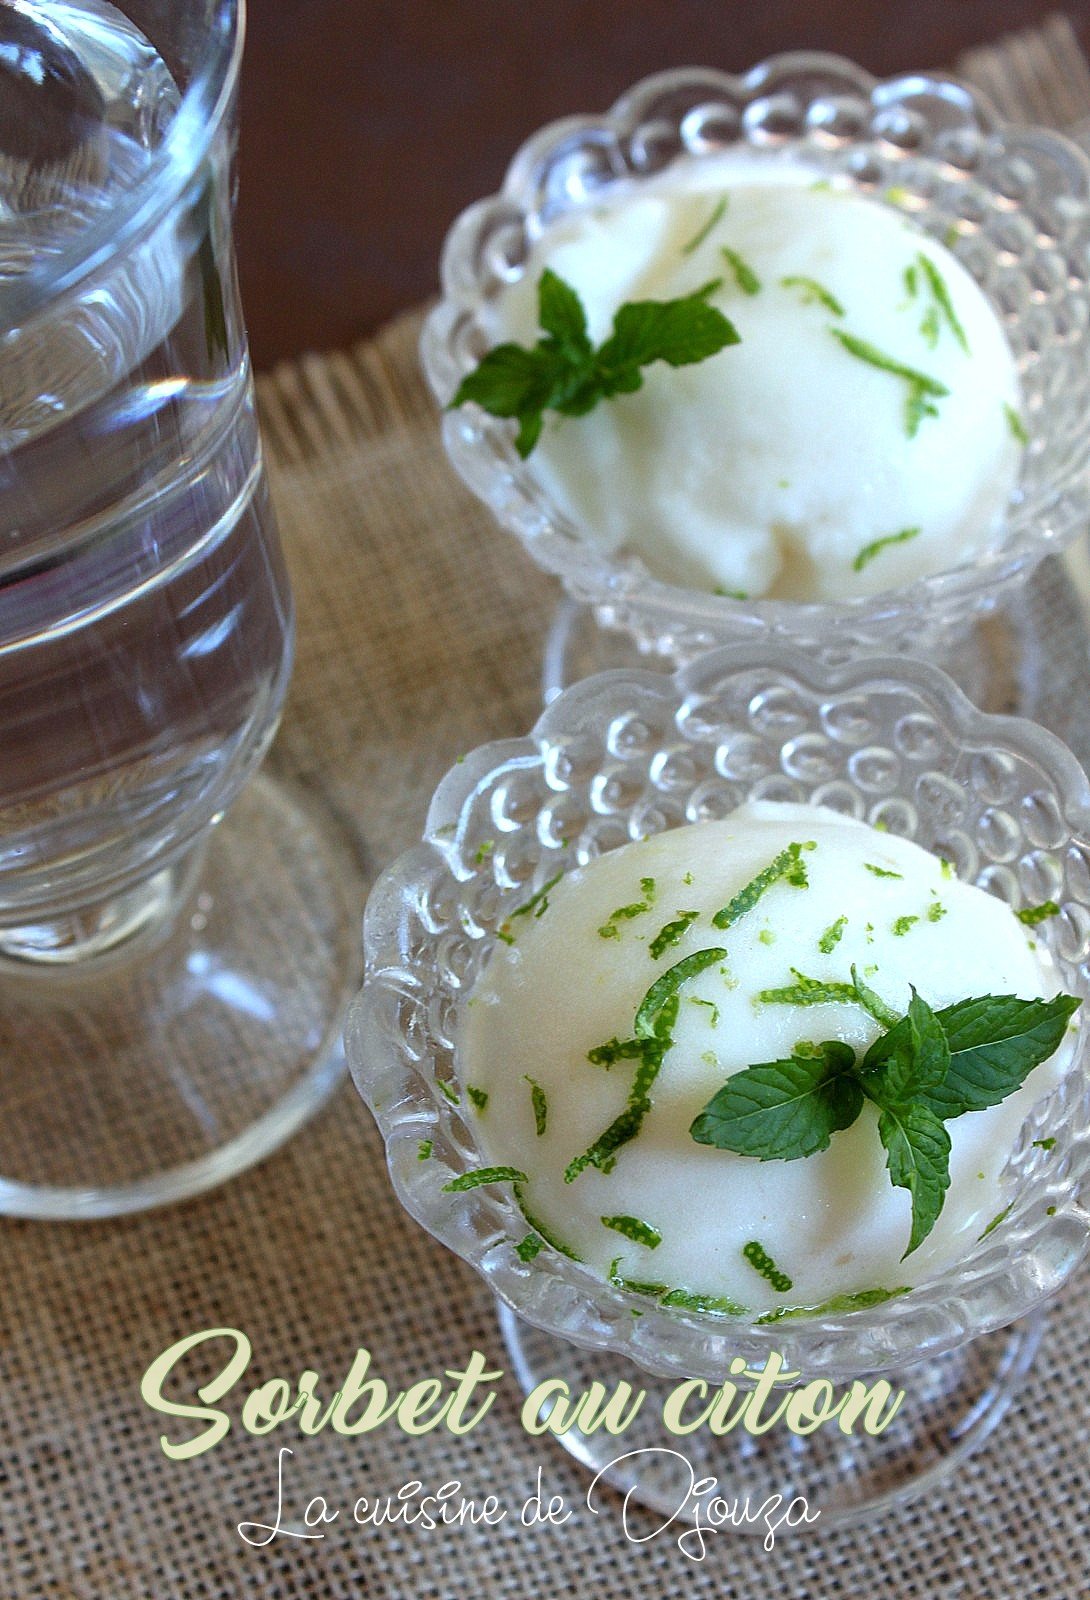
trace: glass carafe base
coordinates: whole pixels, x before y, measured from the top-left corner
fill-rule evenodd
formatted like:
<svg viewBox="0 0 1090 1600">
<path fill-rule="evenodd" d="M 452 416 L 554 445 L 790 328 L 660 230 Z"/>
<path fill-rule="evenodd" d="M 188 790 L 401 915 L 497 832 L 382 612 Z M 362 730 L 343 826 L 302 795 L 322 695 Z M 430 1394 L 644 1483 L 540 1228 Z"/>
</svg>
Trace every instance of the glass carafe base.
<svg viewBox="0 0 1090 1600">
<path fill-rule="evenodd" d="M 173 887 L 182 894 L 172 918 L 159 907 L 156 924 L 86 962 L 0 964 L 0 1214 L 45 1219 L 95 1218 L 142 1210 L 202 1192 L 254 1164 L 280 1145 L 320 1107 L 343 1077 L 342 1014 L 360 978 L 356 914 L 364 893 L 351 857 L 321 812 L 262 775 L 252 780 Z"/>
</svg>

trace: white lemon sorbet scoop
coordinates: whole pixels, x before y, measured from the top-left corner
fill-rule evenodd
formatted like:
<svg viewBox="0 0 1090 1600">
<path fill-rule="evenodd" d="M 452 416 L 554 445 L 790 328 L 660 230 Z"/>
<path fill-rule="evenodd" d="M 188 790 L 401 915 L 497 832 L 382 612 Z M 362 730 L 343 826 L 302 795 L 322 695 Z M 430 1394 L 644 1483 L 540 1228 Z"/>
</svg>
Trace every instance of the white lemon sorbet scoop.
<svg viewBox="0 0 1090 1600">
<path fill-rule="evenodd" d="M 978 285 L 950 250 L 916 226 L 892 192 L 880 201 L 818 177 L 804 165 L 737 155 L 677 162 L 659 178 L 619 187 L 600 204 L 576 207 L 542 229 L 519 280 L 500 296 L 491 311 L 491 339 L 531 350 L 544 335 L 552 339 L 535 373 L 498 360 L 490 382 L 466 391 L 507 416 L 530 402 L 542 405 L 540 432 L 525 438 L 534 471 L 553 505 L 603 548 L 637 552 L 652 574 L 675 584 L 747 598 L 829 601 L 871 595 L 964 563 L 997 542 L 1025 443 L 1015 361 L 1000 322 Z M 726 318 L 737 342 L 687 345 L 694 302 L 670 328 L 629 317 L 621 342 L 609 342 L 621 307 L 682 300 L 696 295 Z M 581 329 L 573 300 L 560 316 L 541 303 L 541 279 L 546 270 L 575 292 L 586 321 Z M 605 349 L 610 372 L 589 375 L 590 351 Z M 620 388 L 609 387 L 620 363 Z"/>
<path fill-rule="evenodd" d="M 463 1096 L 473 1105 L 484 1158 L 508 1172 L 530 1228 L 521 1253 L 559 1248 L 620 1285 L 690 1308 L 772 1318 L 807 1308 L 870 1303 L 925 1279 L 964 1257 L 1010 1200 L 999 1179 L 1030 1107 L 1056 1084 L 1069 1058 L 1074 1000 L 1061 993 L 1034 928 L 1056 908 L 1049 903 L 1017 914 L 919 846 L 826 809 L 754 801 L 720 821 L 683 826 L 605 854 L 540 891 L 509 918 L 464 1010 L 456 1052 Z"/>
</svg>

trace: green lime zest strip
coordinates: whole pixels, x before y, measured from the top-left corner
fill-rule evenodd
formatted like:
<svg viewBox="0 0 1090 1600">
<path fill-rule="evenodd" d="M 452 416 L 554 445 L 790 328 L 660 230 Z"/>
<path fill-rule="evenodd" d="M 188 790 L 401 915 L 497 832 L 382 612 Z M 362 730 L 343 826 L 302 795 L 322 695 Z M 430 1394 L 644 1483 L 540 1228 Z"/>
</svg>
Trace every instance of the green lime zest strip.
<svg viewBox="0 0 1090 1600">
<path fill-rule="evenodd" d="M 621 1214 L 612 1216 L 603 1215 L 600 1219 L 603 1226 L 619 1233 L 636 1243 L 651 1249 L 657 1248 L 662 1242 L 661 1232 L 653 1226 L 633 1216 Z"/>
<path fill-rule="evenodd" d="M 1016 918 L 1026 926 L 1035 926 L 1047 919 L 1059 914 L 1060 906 L 1053 900 L 1047 900 L 1039 905 L 1023 908 L 1015 912 Z"/>
<path fill-rule="evenodd" d="M 924 417 L 938 415 L 932 400 L 950 395 L 948 387 L 937 380 L 897 360 L 868 341 L 839 328 L 830 328 L 830 332 L 848 353 L 860 360 L 903 380 L 908 386 L 905 415 L 906 431 L 909 439 L 915 436 Z"/>
<path fill-rule="evenodd" d="M 731 269 L 738 287 L 743 293 L 750 296 L 755 295 L 760 291 L 761 285 L 760 279 L 754 270 L 737 251 L 729 247 L 722 246 L 721 253 Z"/>
<path fill-rule="evenodd" d="M 605 939 L 617 938 L 621 935 L 617 925 L 620 921 L 630 920 L 651 910 L 651 895 L 645 899 L 618 907 L 610 914 L 606 921 L 598 930 L 599 936 Z M 643 879 L 640 884 L 651 884 L 653 893 L 653 880 Z"/>
<path fill-rule="evenodd" d="M 474 1169 L 461 1174 L 442 1187 L 444 1192 L 460 1192 L 470 1190 L 487 1184 L 510 1181 L 517 1183 L 527 1182 L 527 1174 L 511 1166 L 493 1166 Z"/>
<path fill-rule="evenodd" d="M 663 1305 L 716 1315 L 746 1316 L 745 1308 L 725 1296 L 708 1295 L 649 1281 L 629 1279 L 620 1274 L 620 1256 L 612 1260 L 607 1276 L 611 1284 L 621 1289 L 656 1299 Z"/>
<path fill-rule="evenodd" d="M 634 1034 L 641 1039 L 662 1038 L 661 1017 L 668 1002 L 674 998 L 676 1015 L 676 998 L 681 985 L 713 965 L 726 960 L 727 953 L 724 948 L 712 947 L 691 953 L 663 973 L 648 990 L 640 1004 L 635 1017 Z"/>
<path fill-rule="evenodd" d="M 854 985 L 838 981 L 813 979 L 792 966 L 790 970 L 796 981 L 794 985 L 772 988 L 759 991 L 755 998 L 759 1003 L 804 1006 L 834 1002 L 856 1002 L 859 998 Z"/>
<path fill-rule="evenodd" d="M 746 1308 L 727 1297 L 704 1294 L 683 1289 L 676 1288 L 668 1291 L 661 1299 L 662 1305 L 708 1314 L 728 1316 L 743 1316 L 747 1314 Z"/>
<path fill-rule="evenodd" d="M 992 1233 L 1006 1218 L 1014 1206 L 1013 1200 L 999 1213 L 990 1221 L 978 1237 L 978 1242 L 982 1240 Z"/>
<path fill-rule="evenodd" d="M 657 1041 L 633 1038 L 624 1040 L 615 1037 L 587 1052 L 587 1059 L 592 1065 L 604 1066 L 607 1070 L 618 1061 L 631 1059 L 644 1060 L 649 1048 L 657 1047 Z"/>
<path fill-rule="evenodd" d="M 1005 402 L 1004 411 L 1010 432 L 1017 442 L 1024 446 L 1028 444 L 1029 438 L 1023 419 L 1013 406 Z"/>
<path fill-rule="evenodd" d="M 833 315 L 840 317 L 845 315 L 844 307 L 834 295 L 813 278 L 803 275 L 789 275 L 780 279 L 780 286 L 786 289 L 798 287 L 802 292 L 804 306 L 818 302 Z"/>
<path fill-rule="evenodd" d="M 539 1083 L 528 1075 L 524 1075 L 526 1081 L 531 1087 L 531 1100 L 537 1137 L 543 1136 L 546 1130 L 548 1113 L 548 1106 L 546 1094 Z"/>
<path fill-rule="evenodd" d="M 678 911 L 677 920 L 667 923 L 651 941 L 648 948 L 651 959 L 658 959 L 669 948 L 677 944 L 691 925 L 699 918 L 699 911 Z"/>
<path fill-rule="evenodd" d="M 938 308 L 964 352 L 969 355 L 969 347 L 965 331 L 954 309 L 945 280 L 932 260 L 924 252 L 918 252 L 918 259 Z"/>
<path fill-rule="evenodd" d="M 712 231 L 722 219 L 726 212 L 728 204 L 728 197 L 724 195 L 720 199 L 709 216 L 694 236 L 680 248 L 682 255 L 687 256 L 695 252 L 706 240 Z"/>
<path fill-rule="evenodd" d="M 840 941 L 848 921 L 847 915 L 843 915 L 838 918 L 827 928 L 818 941 L 818 947 L 821 953 L 829 955 Z"/>
<path fill-rule="evenodd" d="M 760 1275 L 766 1279 L 778 1293 L 787 1293 L 793 1286 L 793 1280 L 777 1268 L 774 1262 L 760 1243 L 754 1240 L 749 1242 L 743 1247 L 742 1254 Z"/>
<path fill-rule="evenodd" d="M 570 1162 L 564 1172 L 564 1182 L 571 1183 L 587 1166 L 594 1166 L 604 1173 L 612 1172 L 619 1148 L 636 1137 L 651 1106 L 649 1092 L 661 1067 L 662 1061 L 671 1040 L 668 1036 L 659 1040 L 645 1041 L 649 1045 L 637 1069 L 625 1108 L 592 1144 L 589 1148 Z M 672 1001 L 672 1020 L 676 1018 L 677 1001 L 675 996 Z M 669 999 L 664 1010 L 671 1005 Z"/>
<path fill-rule="evenodd" d="M 579 1263 L 583 1260 L 574 1250 L 561 1240 L 553 1230 L 529 1209 L 525 1201 L 524 1190 L 521 1184 L 516 1184 L 514 1190 L 514 1198 L 526 1222 L 532 1230 L 542 1238 L 549 1247 L 571 1260 Z"/>
<path fill-rule="evenodd" d="M 548 908 L 548 893 L 557 885 L 564 875 L 563 869 L 549 879 L 543 885 L 528 901 L 513 910 L 510 914 L 511 918 L 533 914 L 536 920 L 540 918 Z"/>
<path fill-rule="evenodd" d="M 765 868 L 712 917 L 715 928 L 726 929 L 732 926 L 755 906 L 767 889 L 782 879 L 795 887 L 804 888 L 808 886 L 808 878 L 800 853 L 816 849 L 816 840 L 791 843 Z"/>
<path fill-rule="evenodd" d="M 854 571 L 861 572 L 878 555 L 887 548 L 908 542 L 918 537 L 921 531 L 919 526 L 902 529 L 898 532 L 878 538 L 863 546 L 854 558 L 852 565 Z"/>
<path fill-rule="evenodd" d="M 900 1014 L 890 1006 L 859 976 L 856 966 L 852 965 L 851 972 L 853 985 L 858 1003 L 887 1031 L 900 1021 Z"/>
<path fill-rule="evenodd" d="M 893 1289 L 876 1288 L 838 1295 L 820 1304 L 808 1306 L 779 1307 L 757 1318 L 757 1324 L 772 1323 L 787 1319 L 805 1317 L 832 1316 L 872 1307 L 909 1292 L 907 1285 Z"/>
</svg>

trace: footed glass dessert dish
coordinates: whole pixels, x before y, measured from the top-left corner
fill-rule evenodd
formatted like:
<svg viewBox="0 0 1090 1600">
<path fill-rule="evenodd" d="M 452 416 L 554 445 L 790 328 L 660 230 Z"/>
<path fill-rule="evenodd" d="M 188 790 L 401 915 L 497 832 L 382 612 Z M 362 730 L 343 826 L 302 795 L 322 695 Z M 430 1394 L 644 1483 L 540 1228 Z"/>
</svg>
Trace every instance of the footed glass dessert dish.
<svg viewBox="0 0 1090 1600">
<path fill-rule="evenodd" d="M 1077 998 L 1090 994 L 1090 783 L 1066 747 L 1037 725 L 978 712 L 945 675 L 921 662 L 883 658 L 828 666 L 766 641 L 715 650 L 673 676 L 629 670 L 603 674 L 566 691 L 545 712 L 530 736 L 471 751 L 438 786 L 421 843 L 392 865 L 373 888 L 365 920 L 366 985 L 349 1018 L 348 1065 L 385 1138 L 391 1179 L 404 1207 L 481 1274 L 496 1294 L 513 1370 L 528 1394 L 544 1379 L 564 1378 L 573 1393 L 623 1379 L 649 1393 L 634 1425 L 621 1434 L 569 1428 L 561 1442 L 597 1474 L 659 1510 L 700 1518 L 698 1483 L 713 1477 L 726 1498 L 804 1497 L 827 1523 L 917 1492 L 973 1450 L 999 1421 L 1029 1364 L 1041 1333 L 1041 1309 L 1083 1257 L 1090 1221 L 1077 1196 L 1090 1159 L 1090 1101 L 1084 1029 L 1076 1030 L 1068 1068 L 1026 1117 L 998 1182 L 1008 1208 L 955 1265 L 876 1303 L 831 1304 L 808 1315 L 715 1314 L 603 1276 L 548 1245 L 526 1251 L 527 1221 L 509 1182 L 449 1189 L 488 1162 L 456 1043 L 470 993 L 511 917 L 566 870 L 635 840 L 726 815 L 754 799 L 820 805 L 915 841 L 1015 909 L 1055 901 L 1055 913 L 1031 931 L 1046 947 L 1059 984 Z M 775 1353 L 802 1383 L 887 1382 L 906 1399 L 880 1437 L 824 1427 L 803 1438 L 780 1426 L 757 1435 L 700 1428 L 680 1439 L 663 1426 L 661 1402 L 684 1379 L 752 1386 Z"/>
<path fill-rule="evenodd" d="M 972 558 L 868 596 L 830 600 L 735 598 L 670 581 L 668 552 L 656 576 L 631 549 L 607 547 L 600 528 L 576 521 L 544 486 L 533 457 L 519 457 L 513 423 L 467 403 L 444 413 L 443 440 L 458 473 L 541 566 L 560 577 L 572 601 L 591 607 L 597 624 L 626 634 L 641 650 L 679 663 L 718 643 L 773 637 L 832 661 L 877 648 L 951 660 L 958 639 L 1046 556 L 1060 551 L 1086 523 L 1090 424 L 1090 291 L 1086 264 L 1090 227 L 1090 164 L 1060 135 L 1004 124 L 975 90 L 946 77 L 915 73 L 881 83 L 839 57 L 796 53 L 768 60 L 740 78 L 705 70 L 671 71 L 643 81 L 601 117 L 572 117 L 542 129 L 515 155 L 500 192 L 468 208 L 451 229 L 442 257 L 442 299 L 425 324 L 421 357 L 433 391 L 445 408 L 497 338 L 496 306 L 532 266 L 535 243 L 560 220 L 655 184 L 674 166 L 739 154 L 776 165 L 803 164 L 849 192 L 892 205 L 951 253 L 978 284 L 1006 335 L 1016 365 L 1025 445 L 1020 475 L 995 533 Z M 574 649 L 569 614 L 551 645 L 550 691 L 578 675 L 566 662 Z M 988 668 L 958 671 L 975 688 Z M 726 271 L 715 251 L 708 273 Z"/>
</svg>

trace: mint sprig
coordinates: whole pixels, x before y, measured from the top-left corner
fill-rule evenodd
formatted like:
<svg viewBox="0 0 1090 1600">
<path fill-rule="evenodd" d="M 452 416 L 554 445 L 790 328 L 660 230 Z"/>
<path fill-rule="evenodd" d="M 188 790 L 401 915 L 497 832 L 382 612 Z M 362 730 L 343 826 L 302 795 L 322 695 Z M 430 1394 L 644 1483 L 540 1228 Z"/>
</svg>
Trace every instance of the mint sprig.
<svg viewBox="0 0 1090 1600">
<path fill-rule="evenodd" d="M 854 1124 L 866 1099 L 874 1103 L 891 1182 L 911 1193 L 912 1221 L 906 1257 L 928 1236 L 940 1214 L 949 1184 L 950 1139 L 944 1124 L 955 1117 L 1000 1103 L 1021 1086 L 1031 1070 L 1054 1053 L 1080 1000 L 1062 993 L 1049 1000 L 1023 1000 L 1011 995 L 972 997 L 935 1012 L 914 990 L 907 1014 L 897 1019 L 883 1001 L 871 1009 L 893 1021 L 859 1060 L 853 1048 L 837 1040 L 795 1047 L 789 1060 L 757 1064 L 732 1075 L 694 1120 L 689 1131 L 696 1142 L 760 1159 L 799 1159 L 827 1148 L 833 1134 Z M 877 1000 L 853 971 L 853 983 L 860 1001 Z"/>
<path fill-rule="evenodd" d="M 765 1160 L 802 1158 L 827 1148 L 834 1133 L 853 1124 L 862 1108 L 864 1097 L 857 1078 L 855 1052 L 847 1044 L 833 1040 L 812 1048 L 797 1045 L 789 1059 L 752 1066 L 731 1076 L 692 1123 L 690 1132 L 694 1141 Z"/>
<path fill-rule="evenodd" d="M 685 296 L 665 301 L 635 301 L 622 305 L 614 315 L 611 334 L 596 350 L 590 339 L 585 308 L 576 290 L 548 267 L 538 281 L 538 320 L 543 336 L 532 349 L 510 342 L 495 346 L 462 381 L 450 404 L 451 410 L 472 401 L 494 416 L 518 420 L 516 450 L 525 459 L 538 443 L 547 409 L 571 417 L 585 415 L 602 400 L 638 390 L 643 384 L 642 369 L 660 360 L 673 367 L 699 363 L 741 339 L 731 321 L 706 301 L 721 285 L 722 279 L 713 279 Z"/>
<path fill-rule="evenodd" d="M 950 1063 L 944 1079 L 927 1092 L 928 1103 L 944 1120 L 995 1105 L 1019 1088 L 1034 1066 L 1054 1054 L 1080 1001 L 1063 993 L 1050 1000 L 1023 1001 L 1012 995 L 968 999 L 936 1013 L 950 1048 Z"/>
</svg>

